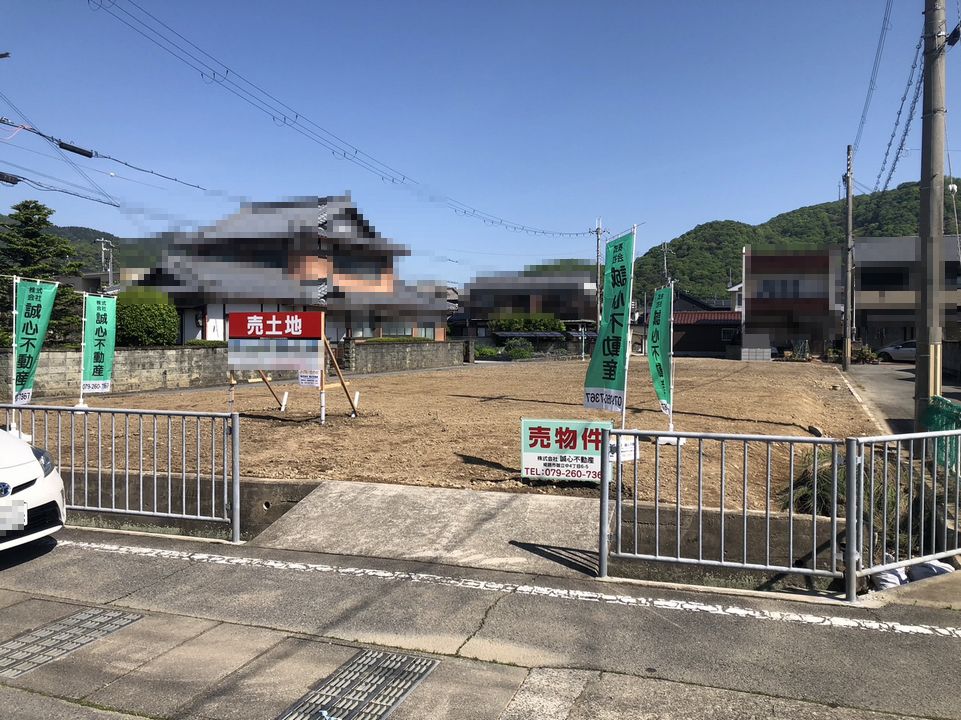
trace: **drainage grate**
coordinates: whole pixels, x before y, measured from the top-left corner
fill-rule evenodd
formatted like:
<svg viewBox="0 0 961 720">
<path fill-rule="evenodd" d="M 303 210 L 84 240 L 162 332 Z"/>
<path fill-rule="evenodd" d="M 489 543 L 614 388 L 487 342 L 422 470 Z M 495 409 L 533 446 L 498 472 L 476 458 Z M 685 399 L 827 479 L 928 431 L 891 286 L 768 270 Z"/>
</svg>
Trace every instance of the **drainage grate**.
<svg viewBox="0 0 961 720">
<path fill-rule="evenodd" d="M 62 619 L 27 632 L 0 644 L 0 678 L 14 678 L 42 665 L 57 659 L 140 619 L 141 615 L 119 611 L 89 608 Z"/>
<path fill-rule="evenodd" d="M 360 652 L 276 720 L 381 720 L 388 717 L 402 701 L 439 663 L 434 659 L 368 650 Z"/>
</svg>

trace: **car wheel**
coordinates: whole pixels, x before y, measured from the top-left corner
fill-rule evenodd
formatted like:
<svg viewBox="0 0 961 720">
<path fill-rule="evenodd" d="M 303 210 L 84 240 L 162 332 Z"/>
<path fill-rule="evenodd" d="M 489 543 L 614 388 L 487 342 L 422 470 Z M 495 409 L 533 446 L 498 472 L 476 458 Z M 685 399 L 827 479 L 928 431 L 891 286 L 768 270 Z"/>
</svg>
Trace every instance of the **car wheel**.
<svg viewBox="0 0 961 720">
<path fill-rule="evenodd" d="M 886 362 L 891 362 L 892 360 L 892 356 L 888 353 L 882 353 L 878 356 L 880 360 Z"/>
</svg>

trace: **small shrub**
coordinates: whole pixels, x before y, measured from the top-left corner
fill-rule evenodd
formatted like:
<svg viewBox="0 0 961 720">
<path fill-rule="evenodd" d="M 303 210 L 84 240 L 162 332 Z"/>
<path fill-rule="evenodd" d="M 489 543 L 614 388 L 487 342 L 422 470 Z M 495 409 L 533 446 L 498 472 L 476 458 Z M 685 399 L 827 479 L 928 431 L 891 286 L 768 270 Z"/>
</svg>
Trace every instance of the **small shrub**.
<svg viewBox="0 0 961 720">
<path fill-rule="evenodd" d="M 176 343 L 179 332 L 180 322 L 178 311 L 169 303 L 167 296 L 156 290 L 145 288 L 133 288 L 118 295 L 117 307 L 117 345 L 132 347 L 172 345 Z"/>
<path fill-rule="evenodd" d="M 498 348 L 489 346 L 480 346 L 475 348 L 475 359 L 497 359 L 502 356 Z"/>
<path fill-rule="evenodd" d="M 545 313 L 536 313 L 532 314 L 517 313 L 502 315 L 489 320 L 488 325 L 493 332 L 564 332 L 565 328 L 564 323 L 556 318 L 553 314 Z"/>
<path fill-rule="evenodd" d="M 504 352 L 511 360 L 528 359 L 533 357 L 534 353 L 534 348 L 529 340 L 522 338 L 512 338 L 504 345 Z"/>
<path fill-rule="evenodd" d="M 856 348 L 852 354 L 852 361 L 858 363 L 874 363 L 877 359 L 877 354 L 868 346 L 863 344 L 863 346 Z"/>
<path fill-rule="evenodd" d="M 829 363 L 837 363 L 841 362 L 841 353 L 837 350 L 833 348 L 828 348 L 825 355 L 825 361 Z"/>
<path fill-rule="evenodd" d="M 434 342 L 434 340 L 430 338 L 419 336 L 385 336 L 381 337 L 376 337 L 366 338 L 361 341 L 367 343 L 417 343 Z"/>
<path fill-rule="evenodd" d="M 783 488 L 778 495 L 783 510 L 788 510 L 792 505 L 795 512 L 803 514 L 810 514 L 815 511 L 817 515 L 830 516 L 833 504 L 832 459 L 830 450 L 821 449 L 818 454 L 818 464 L 815 483 L 814 462 L 813 452 L 809 451 L 803 452 L 795 458 L 795 477 L 792 497 L 790 485 Z M 837 473 L 837 493 L 838 515 L 843 517 L 846 491 L 846 467 L 843 454 L 839 454 Z"/>
<path fill-rule="evenodd" d="M 222 348 L 228 347 L 227 341 L 199 339 L 193 339 L 187 341 L 184 345 L 191 347 Z"/>
</svg>

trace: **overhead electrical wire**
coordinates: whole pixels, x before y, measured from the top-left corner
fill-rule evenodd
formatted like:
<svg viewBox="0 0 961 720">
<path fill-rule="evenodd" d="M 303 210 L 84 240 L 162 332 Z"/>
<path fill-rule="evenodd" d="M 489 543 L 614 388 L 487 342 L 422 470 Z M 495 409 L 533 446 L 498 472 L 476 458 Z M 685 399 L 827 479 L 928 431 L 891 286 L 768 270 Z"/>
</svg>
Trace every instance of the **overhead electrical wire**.
<svg viewBox="0 0 961 720">
<path fill-rule="evenodd" d="M 60 187 L 51 185 L 20 175 L 3 173 L 14 179 L 14 183 L 22 182 L 38 190 L 61 193 L 119 208 L 121 206 L 114 200 L 105 200 L 101 198 Z M 1 182 L 8 184 L 5 178 Z"/>
<path fill-rule="evenodd" d="M 919 73 L 916 82 L 915 77 L 920 59 L 923 42 L 923 32 L 915 48 L 915 53 L 911 68 L 895 119 L 894 126 L 887 144 L 882 162 L 875 183 L 874 190 L 879 191 L 881 183 L 881 179 L 886 169 L 892 145 L 896 137 L 905 103 L 913 85 L 916 87 L 909 117 L 906 123 L 909 128 L 911 121 L 910 115 L 913 115 L 923 75 Z M 904 135 L 897 154 L 893 160 L 892 168 L 897 164 L 900 154 L 903 150 L 906 135 Z M 883 189 L 887 190 L 887 183 L 893 173 L 893 168 Z"/>
<path fill-rule="evenodd" d="M 85 179 L 90 186 L 104 198 L 107 200 L 107 204 L 116 204 L 114 198 L 102 188 L 93 180 L 72 160 L 63 152 L 59 143 L 54 141 L 38 132 L 43 137 L 51 143 L 62 160 L 74 169 L 79 175 Z M 0 91 L 0 98 L 9 105 L 14 112 L 21 116 L 26 124 L 21 126 L 24 129 L 34 131 L 33 123 L 27 116 L 10 98 Z"/>
<path fill-rule="evenodd" d="M 893 0 L 887 0 L 885 8 L 873 66 L 853 148 L 855 156 L 858 151 L 864 127 L 869 109 L 876 86 L 876 82 L 879 68 L 887 33 L 890 27 L 890 17 L 893 4 Z"/>
<path fill-rule="evenodd" d="M 907 117 L 904 126 L 897 151 L 892 160 L 891 165 L 883 186 L 882 190 L 886 191 L 889 186 L 904 149 L 914 116 L 923 85 L 923 75 L 919 74 L 915 84 L 914 93 Z"/>
<path fill-rule="evenodd" d="M 493 226 L 499 226 L 512 231 L 544 236 L 575 237 L 594 235 L 594 230 L 568 232 L 544 229 L 508 220 L 455 199 L 445 194 L 432 192 L 427 186 L 367 153 L 312 120 L 210 54 L 132 0 L 127 0 L 127 4 L 139 11 L 142 17 L 126 9 L 120 1 L 88 0 L 88 5 L 95 10 L 102 10 L 198 73 L 205 82 L 215 83 L 271 118 L 276 125 L 293 130 L 332 153 L 334 157 L 349 162 L 378 177 L 384 182 L 408 188 L 426 199 L 443 205 L 456 214 L 476 219 Z"/>
</svg>

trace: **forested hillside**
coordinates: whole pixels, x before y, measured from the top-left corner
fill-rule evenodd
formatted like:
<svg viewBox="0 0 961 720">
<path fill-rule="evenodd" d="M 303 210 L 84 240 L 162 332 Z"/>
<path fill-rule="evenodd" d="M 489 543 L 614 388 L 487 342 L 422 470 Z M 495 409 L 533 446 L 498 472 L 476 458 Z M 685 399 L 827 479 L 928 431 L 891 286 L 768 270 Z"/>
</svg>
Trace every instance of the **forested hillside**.
<svg viewBox="0 0 961 720">
<path fill-rule="evenodd" d="M 76 250 L 76 258 L 82 265 L 82 272 L 99 272 L 101 268 L 101 246 L 98 240 L 102 238 L 114 244 L 114 270 L 122 268 L 139 268 L 150 267 L 156 264 L 162 256 L 163 243 L 157 238 L 137 239 L 122 239 L 108 232 L 85 227 L 52 225 L 46 232 L 71 240 Z M 6 221 L 6 215 L 0 214 L 0 224 Z"/>
<path fill-rule="evenodd" d="M 741 247 L 748 244 L 757 249 L 811 249 L 843 243 L 845 235 L 846 203 L 842 200 L 805 207 L 779 215 L 762 224 L 754 226 L 731 220 L 713 221 L 696 227 L 668 243 L 667 270 L 676 281 L 678 288 L 700 297 L 724 299 L 729 276 L 738 283 L 741 272 Z M 905 183 L 890 191 L 856 196 L 854 204 L 854 234 L 858 237 L 917 235 L 920 197 L 918 183 Z M 640 295 L 664 284 L 663 249 L 657 244 L 635 262 L 635 295 Z M 947 232 L 956 232 L 954 214 L 950 196 L 945 196 L 945 228 Z"/>
</svg>

